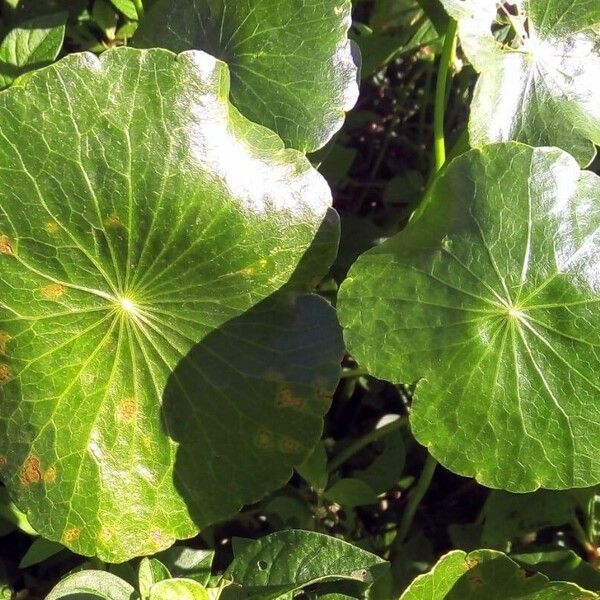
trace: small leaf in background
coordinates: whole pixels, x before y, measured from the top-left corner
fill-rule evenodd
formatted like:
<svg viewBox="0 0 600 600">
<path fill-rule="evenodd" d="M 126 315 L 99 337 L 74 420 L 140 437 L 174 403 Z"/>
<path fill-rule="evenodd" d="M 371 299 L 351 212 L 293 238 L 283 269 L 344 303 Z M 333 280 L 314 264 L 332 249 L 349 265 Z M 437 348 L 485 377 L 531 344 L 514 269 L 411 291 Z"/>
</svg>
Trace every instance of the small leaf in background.
<svg viewBox="0 0 600 600">
<path fill-rule="evenodd" d="M 208 593 L 207 589 L 202 585 L 196 581 L 189 579 L 168 579 L 155 584 L 150 591 L 149 600 L 211 600 Z"/>
<path fill-rule="evenodd" d="M 36 537 L 39 533 L 31 526 L 25 514 L 17 508 L 13 502 L 10 499 L 8 491 L 5 487 L 0 487 L 0 518 L 5 521 L 13 525 L 25 533 Z"/>
<path fill-rule="evenodd" d="M 414 435 L 446 467 L 464 476 L 473 476 L 484 485 L 522 493 L 542 487 L 557 489 L 592 486 L 600 482 L 600 454 L 595 450 L 600 436 L 600 409 L 597 400 L 600 383 L 600 359 L 596 346 L 600 331 L 600 298 L 597 277 L 600 265 L 600 177 L 581 170 L 573 157 L 558 149 L 535 148 L 512 142 L 467 152 L 450 163 L 435 180 L 421 206 L 405 230 L 360 257 L 341 286 L 337 305 L 348 348 L 355 359 L 376 377 L 397 383 L 418 382 L 409 418 Z"/>
<path fill-rule="evenodd" d="M 150 590 L 154 584 L 171 578 L 171 574 L 165 565 L 156 558 L 152 558 L 144 557 L 140 563 L 138 573 L 138 586 L 142 599 L 145 599 L 151 596 Z"/>
<path fill-rule="evenodd" d="M 585 589 L 600 590 L 600 572 L 589 563 L 584 560 L 571 550 L 555 550 L 511 555 L 511 559 L 528 569 L 537 571 L 543 574 L 552 581 L 566 581 L 575 583 Z"/>
<path fill-rule="evenodd" d="M 112 4 L 107 0 L 95 0 L 92 9 L 92 17 L 94 22 L 102 31 L 107 41 L 111 41 L 115 40 L 118 17 Z"/>
<path fill-rule="evenodd" d="M 72 600 L 76 598 L 83 598 L 91 600 L 133 600 L 136 596 L 134 588 L 118 577 L 108 572 L 97 570 L 85 570 L 68 575 L 54 587 L 45 600 Z"/>
<path fill-rule="evenodd" d="M 317 581 L 343 579 L 365 581 L 369 579 L 369 569 L 384 563 L 382 559 L 340 539 L 319 533 L 297 530 L 290 530 L 273 533 L 247 544 L 243 550 L 235 555 L 235 559 L 225 573 L 225 577 L 241 585 L 252 594 L 260 594 L 261 600 L 275 598 L 279 595 L 300 589 Z"/>
<path fill-rule="evenodd" d="M 57 57 L 63 45 L 67 13 L 63 12 L 40 17 L 23 23 L 9 32 L 0 45 L 0 89 L 9 87 L 19 75 L 45 66 L 53 62 Z"/>
<path fill-rule="evenodd" d="M 528 494 L 513 494 L 498 490 L 492 490 L 483 508 L 484 520 L 481 542 L 482 547 L 506 550 L 507 543 L 519 536 L 529 533 L 538 531 L 546 527 L 562 525 L 569 522 L 574 512 L 575 501 L 568 491 L 560 492 L 545 490 L 541 490 Z"/>
<path fill-rule="evenodd" d="M 344 122 L 344 113 L 353 107 L 358 97 L 357 71 L 347 34 L 351 23 L 351 0 L 255 0 L 251 2 L 234 0 L 159 0 L 146 14 L 132 41 L 138 47 L 161 46 L 177 52 L 194 48 L 202 49 L 228 63 L 232 73 L 231 101 L 246 117 L 275 131 L 287 145 L 305 152 L 313 152 L 325 145 Z"/>
<path fill-rule="evenodd" d="M 138 14 L 136 6 L 134 0 L 109 0 L 115 8 L 129 19 L 132 20 L 137 20 Z"/>
<path fill-rule="evenodd" d="M 319 441 L 311 453 L 304 462 L 296 467 L 296 470 L 300 476 L 312 486 L 315 490 L 320 491 L 324 490 L 327 485 L 328 478 L 327 465 L 327 455 L 323 441 Z"/>
<path fill-rule="evenodd" d="M 48 558 L 57 554 L 65 549 L 64 545 L 39 537 L 33 541 L 33 542 L 19 563 L 19 568 L 24 569 L 42 562 Z"/>
<path fill-rule="evenodd" d="M 598 596 L 594 592 L 586 591 L 574 584 L 562 582 L 551 582 L 544 575 L 527 572 L 507 556 L 499 552 L 491 550 L 478 550 L 467 554 L 461 551 L 453 551 L 441 558 L 429 573 L 417 577 L 401 596 L 400 600 L 463 600 L 474 597 L 478 600 L 506 600 L 510 598 L 526 598 L 530 600 L 597 600 Z"/>
<path fill-rule="evenodd" d="M 196 549 L 183 546 L 174 546 L 156 555 L 156 557 L 166 566 L 173 577 L 183 577 L 195 580 L 204 585 L 208 584 L 211 574 L 211 569 L 215 553 L 213 550 L 208 550 Z"/>
<path fill-rule="evenodd" d="M 600 76 L 600 35 L 590 24 L 600 22 L 600 3 L 586 0 L 531 0 L 518 4 L 517 14 L 510 21 L 516 24 L 515 37 L 519 40 L 517 47 L 503 46 L 492 37 L 491 27 L 496 15 L 496 0 L 442 0 L 449 13 L 458 20 L 461 39 L 466 55 L 481 74 L 474 93 L 469 124 L 471 145 L 477 146 L 492 142 L 514 140 L 537 146 L 557 146 L 573 154 L 583 167 L 588 165 L 596 154 L 595 144 L 600 144 L 600 96 L 597 91 Z"/>
<path fill-rule="evenodd" d="M 377 494 L 373 488 L 364 480 L 353 478 L 343 478 L 334 482 L 323 494 L 329 501 L 334 502 L 345 508 L 353 508 L 357 506 L 363 506 L 377 502 Z"/>
</svg>

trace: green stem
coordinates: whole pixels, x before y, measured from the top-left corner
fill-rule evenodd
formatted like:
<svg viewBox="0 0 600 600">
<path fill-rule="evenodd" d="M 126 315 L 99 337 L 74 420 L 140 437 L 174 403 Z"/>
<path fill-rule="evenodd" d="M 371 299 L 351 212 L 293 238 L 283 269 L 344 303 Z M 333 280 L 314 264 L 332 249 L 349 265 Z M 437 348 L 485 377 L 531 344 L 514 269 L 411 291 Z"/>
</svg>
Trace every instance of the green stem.
<svg viewBox="0 0 600 600">
<path fill-rule="evenodd" d="M 398 551 L 405 540 L 411 528 L 416 512 L 432 481 L 438 463 L 430 454 L 427 458 L 418 481 L 412 490 L 402 517 L 392 549 L 392 554 Z"/>
<path fill-rule="evenodd" d="M 571 528 L 575 537 L 589 555 L 594 554 L 595 550 L 594 546 L 589 539 L 580 522 L 576 515 L 572 514 L 570 521 Z"/>
<path fill-rule="evenodd" d="M 368 445 L 377 441 L 395 431 L 400 429 L 405 426 L 407 422 L 405 418 L 399 418 L 392 422 L 371 431 L 362 437 L 356 440 L 332 458 L 327 467 L 328 473 L 332 473 L 353 456 Z"/>
<path fill-rule="evenodd" d="M 341 379 L 347 379 L 365 376 L 369 374 L 368 370 L 359 368 L 353 369 L 344 369 L 341 375 Z"/>
<path fill-rule="evenodd" d="M 444 41 L 443 51 L 441 55 L 436 87 L 434 111 L 434 136 L 435 168 L 436 172 L 440 170 L 446 161 L 446 148 L 444 128 L 444 116 L 446 108 L 446 103 L 448 80 L 449 69 L 455 53 L 457 40 L 457 21 L 450 19 Z"/>
<path fill-rule="evenodd" d="M 143 0 L 133 0 L 139 18 L 143 17 L 144 15 L 144 11 Z"/>
</svg>

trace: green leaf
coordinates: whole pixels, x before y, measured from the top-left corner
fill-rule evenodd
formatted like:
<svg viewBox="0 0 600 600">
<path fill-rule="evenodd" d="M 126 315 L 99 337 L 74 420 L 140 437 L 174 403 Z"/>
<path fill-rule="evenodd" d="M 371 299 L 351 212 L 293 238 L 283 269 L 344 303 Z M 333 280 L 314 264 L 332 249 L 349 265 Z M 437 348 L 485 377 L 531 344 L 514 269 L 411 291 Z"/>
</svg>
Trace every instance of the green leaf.
<svg viewBox="0 0 600 600">
<path fill-rule="evenodd" d="M 539 490 L 530 494 L 511 494 L 503 491 L 493 490 L 487 500 L 483 510 L 485 517 L 481 541 L 485 547 L 502 549 L 517 536 L 532 532 L 536 532 L 546 527 L 567 524 L 574 512 L 575 504 L 574 498 L 567 492 L 560 492 L 545 490 Z"/>
<path fill-rule="evenodd" d="M 204 50 L 228 63 L 232 76 L 231 101 L 248 118 L 277 132 L 287 145 L 309 153 L 323 146 L 342 125 L 345 111 L 353 107 L 358 95 L 357 72 L 347 34 L 351 21 L 351 0 L 168 0 L 167 0 L 159 0 L 142 20 L 132 43 L 140 47 L 162 46 L 177 51 L 195 48 Z"/>
<path fill-rule="evenodd" d="M 297 466 L 296 469 L 300 476 L 316 490 L 320 491 L 324 490 L 327 485 L 328 480 L 327 463 L 327 454 L 323 442 L 319 442 L 314 448 L 312 452 L 303 463 Z"/>
<path fill-rule="evenodd" d="M 151 596 L 150 590 L 154 584 L 171 578 L 171 574 L 165 565 L 157 559 L 145 557 L 140 562 L 138 574 L 138 586 L 140 594 L 143 599 L 147 598 Z"/>
<path fill-rule="evenodd" d="M 0 490 L 0 517 L 11 523 L 25 533 L 36 537 L 39 533 L 30 525 L 25 514 L 16 507 L 12 501 L 11 501 L 6 488 L 2 487 Z M 0 466 L 2 462 L 0 461 Z"/>
<path fill-rule="evenodd" d="M 377 494 L 373 488 L 366 482 L 361 479 L 351 478 L 342 478 L 335 482 L 324 492 L 324 496 L 329 500 L 338 504 L 346 508 L 350 508 L 370 504 L 377 502 Z"/>
<path fill-rule="evenodd" d="M 250 543 L 237 555 L 224 576 L 241 585 L 252 595 L 257 595 L 262 600 L 269 600 L 287 592 L 298 590 L 306 586 L 319 581 L 348 579 L 358 581 L 366 581 L 370 579 L 369 569 L 385 561 L 376 556 L 342 540 L 319 533 L 297 530 L 291 530 L 273 533 Z"/>
<path fill-rule="evenodd" d="M 35 539 L 19 563 L 19 568 L 24 569 L 40 563 L 64 550 L 64 546 L 55 542 L 40 537 Z"/>
<path fill-rule="evenodd" d="M 169 569 L 167 570 L 175 577 L 183 577 L 193 579 L 205 585 L 208 583 L 211 573 L 211 569 L 215 553 L 211 550 L 196 549 L 183 546 L 174 546 L 155 556 Z"/>
<path fill-rule="evenodd" d="M 595 485 L 600 479 L 600 457 L 595 448 L 600 435 L 600 410 L 597 400 L 600 387 L 600 355 L 598 349 L 600 298 L 597 276 L 600 265 L 600 178 L 588 172 L 581 172 L 573 158 L 558 149 L 534 149 L 514 142 L 473 150 L 455 159 L 433 184 L 418 214 L 404 231 L 364 255 L 356 262 L 340 291 L 338 310 L 351 354 L 377 377 L 394 382 L 418 382 L 410 417 L 414 434 L 444 466 L 462 475 L 472 476 L 485 485 L 517 492 L 533 491 L 539 487 L 558 489 Z"/>
<path fill-rule="evenodd" d="M 402 476 L 404 469 L 406 457 L 406 451 L 402 432 L 396 431 L 385 437 L 382 441 L 384 445 L 383 452 L 365 469 L 353 471 L 353 477 L 366 482 L 376 494 L 381 494 L 387 491 L 398 483 Z"/>
<path fill-rule="evenodd" d="M 40 533 L 80 553 L 116 562 L 159 551 L 283 485 L 320 437 L 323 417 L 338 379 L 342 347 L 334 310 L 320 297 L 279 294 L 257 305 L 289 280 L 327 213 L 331 195 L 325 182 L 298 151 L 284 149 L 275 134 L 244 119 L 227 101 L 228 68 L 205 53 L 193 51 L 176 56 L 167 51 L 120 48 L 95 57 L 89 54 L 71 55 L 43 71 L 34 72 L 0 95 L 0 327 L 3 357 L 0 361 L 0 453 L 3 475 L 14 499 Z"/>
<path fill-rule="evenodd" d="M 8 88 L 19 75 L 39 68 L 49 64 L 55 60 L 61 50 L 64 38 L 67 13 L 62 12 L 30 20 L 11 30 L 0 45 L 0 89 Z"/>
<path fill-rule="evenodd" d="M 115 8 L 129 19 L 133 20 L 137 20 L 138 16 L 136 6 L 133 0 L 109 0 Z"/>
<path fill-rule="evenodd" d="M 67 576 L 55 586 L 45 600 L 58 600 L 64 598 L 70 600 L 75 598 L 83 600 L 132 600 L 136 597 L 134 588 L 119 578 L 107 572 L 96 570 L 83 570 Z"/>
<path fill-rule="evenodd" d="M 551 583 L 544 575 L 527 573 L 504 554 L 491 550 L 478 550 L 467 554 L 461 551 L 453 551 L 441 558 L 430 573 L 417 577 L 400 598 L 400 600 L 463 600 L 474 597 L 478 600 L 505 600 L 509 599 L 536 600 L 593 600 L 598 598 L 594 592 L 588 592 L 573 584 L 563 582 Z"/>
<path fill-rule="evenodd" d="M 525 554 L 511 555 L 513 560 L 526 568 L 535 570 L 542 573 L 552 581 L 568 581 L 576 584 L 586 589 L 600 591 L 600 572 L 589 563 L 583 560 L 571 550 L 558 550 L 553 551 L 529 553 Z"/>
<path fill-rule="evenodd" d="M 522 20 L 514 18 L 523 38 L 516 47 L 502 46 L 492 35 L 491 26 L 496 16 L 496 0 L 442 0 L 448 12 L 459 20 L 459 31 L 466 54 L 481 75 L 475 90 L 469 125 L 471 144 L 477 146 L 496 141 L 516 140 L 536 146 L 557 146 L 573 154 L 583 167 L 591 162 L 596 152 L 594 144 L 600 144 L 600 95 L 596 92 L 600 73 L 600 34 L 592 27 L 600 22 L 600 4 L 586 0 L 526 0 L 521 7 Z"/>
<path fill-rule="evenodd" d="M 171 579 L 159 582 L 152 587 L 149 598 L 151 600 L 210 600 L 209 595 L 205 587 L 196 581 L 189 579 Z"/>
</svg>

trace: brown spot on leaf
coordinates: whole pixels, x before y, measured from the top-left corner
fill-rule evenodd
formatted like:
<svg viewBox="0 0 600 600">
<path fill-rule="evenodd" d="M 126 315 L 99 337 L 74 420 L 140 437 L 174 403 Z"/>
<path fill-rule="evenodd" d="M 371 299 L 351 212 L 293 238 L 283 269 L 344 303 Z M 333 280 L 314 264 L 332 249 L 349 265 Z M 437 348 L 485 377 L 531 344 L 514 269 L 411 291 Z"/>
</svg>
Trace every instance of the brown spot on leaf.
<svg viewBox="0 0 600 600">
<path fill-rule="evenodd" d="M 304 399 L 300 398 L 301 397 L 294 395 L 288 388 L 283 388 L 280 392 L 278 396 L 275 404 L 279 407 L 285 408 L 300 409 L 304 407 L 305 403 Z"/>
<path fill-rule="evenodd" d="M 467 556 L 466 561 L 467 566 L 469 569 L 473 569 L 478 566 L 480 561 L 474 558 L 468 557 Z"/>
<path fill-rule="evenodd" d="M 63 537 L 63 541 L 66 545 L 71 544 L 80 536 L 81 530 L 80 528 L 71 528 L 64 533 Z"/>
<path fill-rule="evenodd" d="M 55 482 L 56 478 L 56 471 L 55 467 L 49 467 L 51 468 L 47 469 L 45 473 L 43 473 L 43 478 L 46 484 L 51 484 Z"/>
<path fill-rule="evenodd" d="M 26 459 L 20 472 L 20 480 L 23 486 L 27 486 L 39 482 L 43 476 L 40 460 L 37 456 L 30 454 Z"/>
<path fill-rule="evenodd" d="M 0 455 L 0 469 L 4 468 L 6 466 L 7 462 L 6 456 Z"/>
<path fill-rule="evenodd" d="M 14 252 L 12 244 L 9 238 L 5 235 L 0 235 L 0 254 L 8 255 L 9 256 L 13 256 Z"/>
<path fill-rule="evenodd" d="M 6 349 L 7 343 L 11 340 L 11 336 L 7 333 L 3 331 L 0 331 L 0 354 L 4 354 L 6 353 Z"/>
<path fill-rule="evenodd" d="M 483 580 L 481 577 L 473 576 L 468 578 L 469 582 L 473 588 L 474 587 L 478 588 L 483 585 Z"/>
<path fill-rule="evenodd" d="M 120 403 L 117 408 L 117 420 L 124 423 L 131 423 L 135 421 L 137 414 L 137 404 L 135 398 L 127 398 Z"/>
<path fill-rule="evenodd" d="M 120 227 L 122 224 L 120 217 L 117 214 L 113 213 L 106 219 L 105 224 L 107 227 L 112 228 Z"/>
<path fill-rule="evenodd" d="M 298 453 L 302 449 L 302 445 L 296 440 L 290 437 L 286 436 L 281 439 L 279 443 L 279 448 L 283 453 L 288 454 Z"/>
<path fill-rule="evenodd" d="M 51 221 L 47 222 L 44 228 L 49 234 L 57 234 L 60 229 L 60 227 L 56 221 Z"/>
<path fill-rule="evenodd" d="M 333 393 L 330 389 L 324 386 L 318 386 L 315 391 L 316 396 L 322 406 L 328 411 L 331 406 Z"/>
<path fill-rule="evenodd" d="M 43 287 L 41 291 L 44 298 L 51 300 L 55 300 L 63 295 L 65 291 L 65 286 L 59 283 L 54 283 L 47 286 Z"/>
<path fill-rule="evenodd" d="M 4 382 L 9 380 L 11 373 L 10 374 L 10 369 L 7 364 L 0 363 L 0 382 Z"/>
<path fill-rule="evenodd" d="M 267 448 L 273 446 L 273 437 L 272 433 L 266 430 L 261 430 L 256 437 L 256 443 L 262 448 Z"/>
</svg>

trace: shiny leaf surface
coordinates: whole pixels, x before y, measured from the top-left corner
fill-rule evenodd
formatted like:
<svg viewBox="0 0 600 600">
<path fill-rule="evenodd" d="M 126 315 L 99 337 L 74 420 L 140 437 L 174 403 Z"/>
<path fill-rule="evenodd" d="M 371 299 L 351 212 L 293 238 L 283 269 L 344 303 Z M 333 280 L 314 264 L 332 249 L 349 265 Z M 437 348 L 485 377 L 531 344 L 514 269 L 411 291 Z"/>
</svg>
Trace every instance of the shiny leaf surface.
<svg viewBox="0 0 600 600">
<path fill-rule="evenodd" d="M 600 410 L 597 400 L 600 387 L 600 282 L 600 178 L 580 169 L 572 157 L 557 149 L 537 149 L 509 142 L 471 151 L 454 160 L 434 183 L 419 213 L 404 231 L 364 255 L 355 264 L 340 291 L 338 310 L 351 353 L 377 377 L 395 382 L 418 382 L 410 419 L 414 434 L 444 466 L 464 476 L 472 476 L 485 485 L 524 493 L 542 487 L 560 489 L 595 485 L 600 479 Z"/>
<path fill-rule="evenodd" d="M 510 47 L 496 42 L 490 29 L 496 16 L 496 0 L 442 0 L 448 12 L 458 20 L 461 40 L 468 57 L 481 74 L 474 95 L 469 126 L 471 143 L 478 146 L 489 142 L 515 140 L 538 146 L 557 146 L 573 154 L 583 166 L 589 164 L 595 155 L 595 144 L 600 144 L 600 96 L 597 91 L 600 75 L 600 3 L 584 0 L 524 0 L 520 5 L 520 15 L 512 17 L 517 41 Z"/>
<path fill-rule="evenodd" d="M 144 51 L 125 48 L 104 53 L 100 59 L 88 54 L 72 55 L 17 82 L 0 96 L 0 450 L 1 475 L 16 502 L 40 533 L 78 552 L 117 562 L 132 556 L 161 550 L 282 485 L 316 442 L 339 373 L 340 335 L 332 308 L 318 297 L 282 294 L 266 299 L 290 279 L 320 228 L 331 199 L 325 182 L 298 151 L 282 149 L 281 141 L 269 131 L 246 120 L 228 103 L 227 66 L 206 54 L 194 50 L 177 56 L 165 50 Z"/>
<path fill-rule="evenodd" d="M 139 47 L 159 46 L 179 51 L 195 48 L 204 50 L 226 62 L 230 67 L 232 79 L 231 102 L 248 118 L 277 132 L 287 145 L 308 152 L 321 148 L 342 125 L 345 111 L 353 107 L 358 95 L 357 72 L 347 34 L 351 21 L 351 1 L 345 0 L 159 0 L 142 21 L 132 42 Z"/>
</svg>

